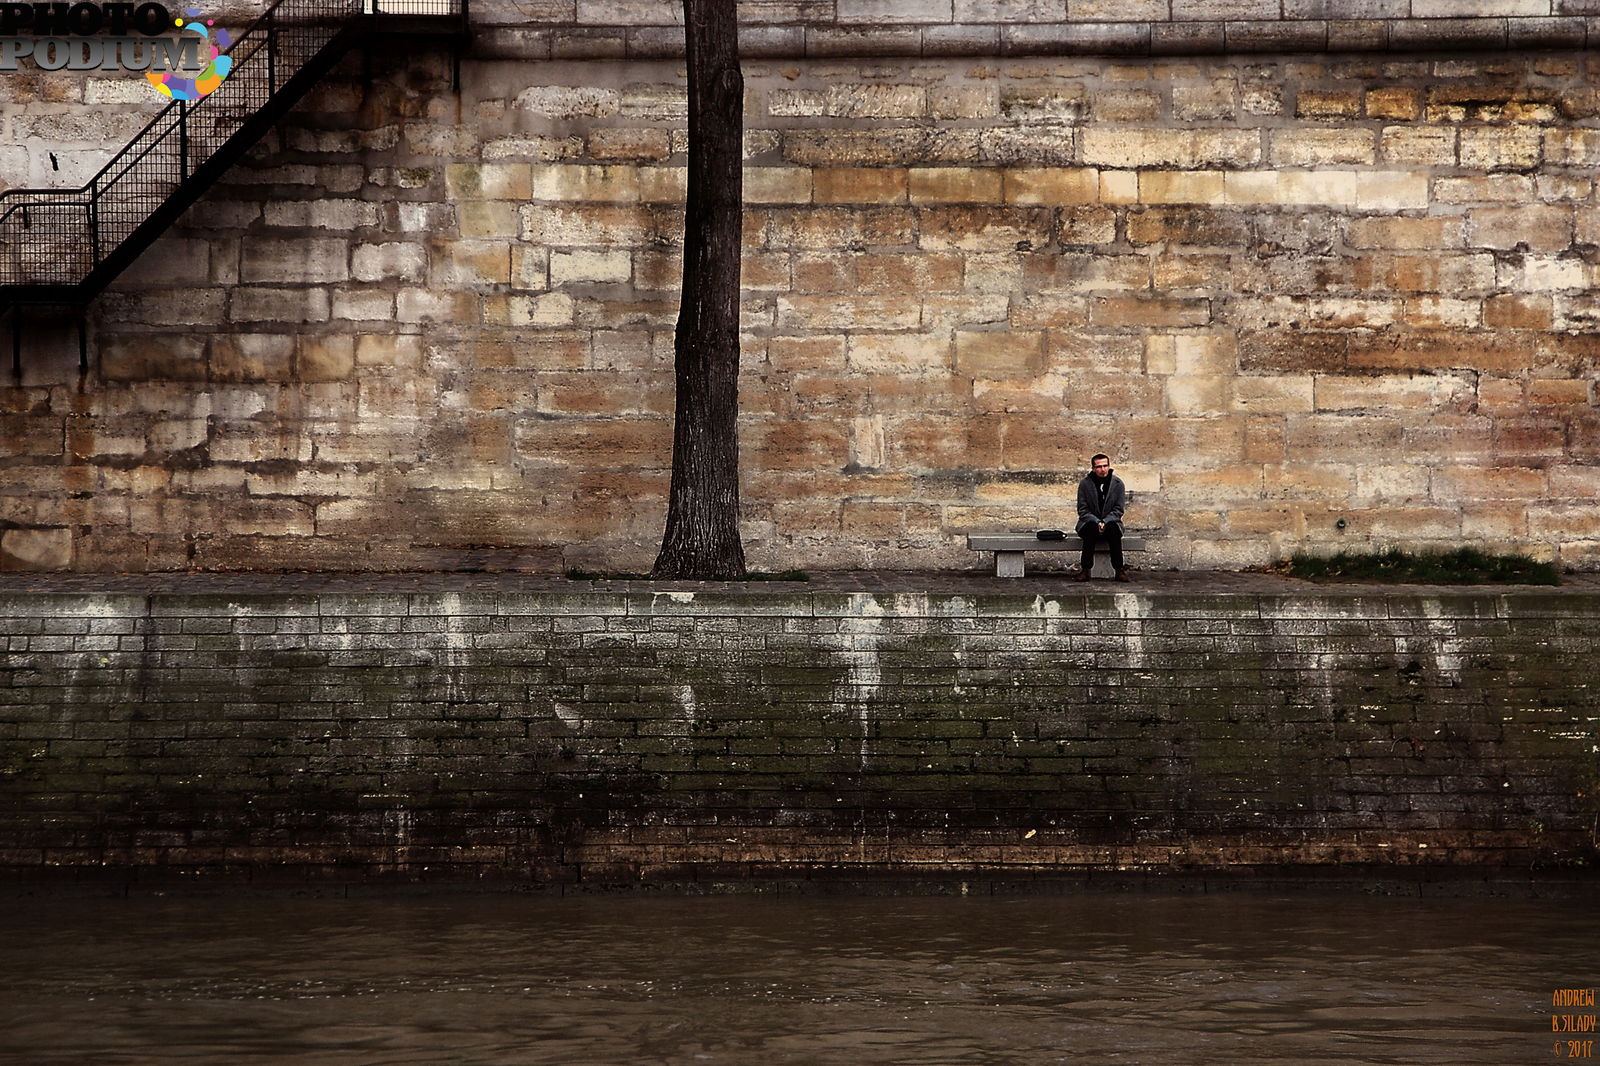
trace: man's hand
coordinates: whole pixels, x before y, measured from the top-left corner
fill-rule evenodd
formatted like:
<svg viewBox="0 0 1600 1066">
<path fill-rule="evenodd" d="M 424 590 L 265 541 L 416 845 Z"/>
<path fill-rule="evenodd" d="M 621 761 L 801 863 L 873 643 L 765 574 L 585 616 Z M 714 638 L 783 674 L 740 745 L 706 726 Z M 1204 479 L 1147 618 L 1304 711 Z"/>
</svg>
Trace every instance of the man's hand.
<svg viewBox="0 0 1600 1066">
<path fill-rule="evenodd" d="M 1103 533 L 1105 529 L 1105 523 L 1101 521 L 1098 525 L 1099 532 Z"/>
</svg>

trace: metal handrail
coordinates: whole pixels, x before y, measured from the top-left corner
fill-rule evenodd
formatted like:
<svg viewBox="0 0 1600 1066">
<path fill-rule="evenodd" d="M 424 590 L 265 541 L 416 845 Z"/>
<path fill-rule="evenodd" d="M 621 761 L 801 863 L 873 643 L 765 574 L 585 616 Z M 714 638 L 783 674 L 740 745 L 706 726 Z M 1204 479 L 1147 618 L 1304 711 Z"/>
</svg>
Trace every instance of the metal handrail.
<svg viewBox="0 0 1600 1066">
<path fill-rule="evenodd" d="M 403 12 L 382 12 L 376 0 L 275 0 L 225 51 L 235 61 L 225 81 L 212 93 L 193 102 L 172 100 L 91 178 L 78 188 L 20 188 L 0 192 L 0 293 L 10 286 L 60 286 L 81 283 L 187 182 L 203 164 L 343 32 L 376 15 L 465 17 L 466 0 L 402 0 Z M 28 249 L 29 240 L 56 253 Z"/>
</svg>

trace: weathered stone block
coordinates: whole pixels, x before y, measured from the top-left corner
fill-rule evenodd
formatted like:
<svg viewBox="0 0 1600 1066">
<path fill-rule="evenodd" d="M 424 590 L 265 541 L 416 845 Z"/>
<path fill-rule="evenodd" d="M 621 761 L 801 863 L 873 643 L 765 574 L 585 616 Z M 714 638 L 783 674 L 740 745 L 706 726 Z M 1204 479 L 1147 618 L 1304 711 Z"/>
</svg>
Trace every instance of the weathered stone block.
<svg viewBox="0 0 1600 1066">
<path fill-rule="evenodd" d="M 525 205 L 519 208 L 521 238 L 532 243 L 556 246 L 628 246 L 647 243 L 656 231 L 656 217 L 648 208 L 600 205 Z M 476 236 L 492 236 L 504 234 L 480 233 Z"/>
<path fill-rule="evenodd" d="M 1194 168 L 1207 166 L 1237 168 L 1255 165 L 1261 161 L 1261 135 L 1253 130 L 1225 129 L 1193 130 L 1145 130 L 1090 127 L 1082 131 L 1083 161 L 1089 165 L 1121 168 L 1154 167 Z"/>
<path fill-rule="evenodd" d="M 315 382 L 350 380 L 354 370 L 355 337 L 347 334 L 304 336 L 298 338 L 295 355 L 295 376 L 297 380 Z"/>
<path fill-rule="evenodd" d="M 1388 163 L 1447 166 L 1456 163 L 1457 147 L 1457 131 L 1453 128 L 1387 126 L 1381 131 L 1378 149 L 1379 158 Z"/>
<path fill-rule="evenodd" d="M 1002 198 L 1002 171 L 992 168 L 947 167 L 943 168 L 912 168 L 908 173 L 908 195 L 912 204 L 986 204 L 999 202 Z"/>
<path fill-rule="evenodd" d="M 1272 162 L 1280 166 L 1316 167 L 1345 164 L 1372 164 L 1375 158 L 1376 140 L 1372 130 L 1331 128 L 1327 129 L 1291 129 L 1274 131 L 1271 136 Z"/>
<path fill-rule="evenodd" d="M 1241 375 L 1232 380 L 1232 410 L 1254 414 L 1280 414 L 1292 412 L 1306 412 L 1313 409 L 1313 378 L 1309 375 L 1285 375 L 1269 377 L 1254 375 Z"/>
<path fill-rule="evenodd" d="M 1543 144 L 1541 130 L 1516 127 L 1469 127 L 1461 130 L 1459 137 L 1459 158 L 1462 166 L 1485 170 L 1523 170 L 1536 166 L 1540 160 Z"/>
<path fill-rule="evenodd" d="M 523 197 L 507 196 L 493 199 L 527 199 L 592 203 L 620 202 L 631 203 L 641 200 L 640 174 L 642 168 L 625 165 L 608 165 L 600 166 L 563 163 L 533 166 L 530 172 L 530 192 Z"/>
<path fill-rule="evenodd" d="M 1043 367 L 1044 334 L 1038 331 L 1018 332 L 986 332 L 963 331 L 955 334 L 955 368 L 957 373 L 976 378 L 986 379 L 1036 376 Z"/>
<path fill-rule="evenodd" d="M 293 375 L 294 336 L 280 334 L 229 334 L 213 336 L 206 346 L 210 373 L 213 380 L 234 382 L 257 381 L 288 381 Z"/>
<path fill-rule="evenodd" d="M 1393 87 L 1367 89 L 1364 100 L 1365 111 L 1368 117 L 1404 121 L 1414 121 L 1422 115 L 1422 103 L 1421 90 L 1413 88 Z"/>
<path fill-rule="evenodd" d="M 951 365 L 951 338 L 947 336 L 930 336 L 922 333 L 890 334 L 854 334 L 848 341 L 846 364 L 853 372 L 921 375 L 947 370 Z M 822 356 L 823 366 L 837 366 L 836 357 L 830 346 Z"/>
<path fill-rule="evenodd" d="M 1465 408 L 1475 396 L 1471 383 L 1453 375 L 1393 375 L 1342 377 L 1329 375 L 1317 377 L 1315 387 L 1316 409 L 1320 411 L 1360 411 L 1392 408 L 1437 410 L 1452 407 Z"/>
<path fill-rule="evenodd" d="M 269 226 L 312 228 L 345 231 L 378 225 L 382 218 L 381 206 L 375 203 L 345 199 L 311 201 L 277 201 L 266 204 L 262 209 L 264 223 Z"/>
<path fill-rule="evenodd" d="M 356 281 L 371 282 L 392 280 L 421 281 L 427 271 L 427 252 L 421 245 L 399 242 L 356 245 L 351 252 L 351 277 Z"/>
<path fill-rule="evenodd" d="M 70 529 L 59 528 L 55 529 L 8 529 L 0 534 L 0 570 L 63 570 L 71 567 L 73 559 L 73 535 Z"/>
<path fill-rule="evenodd" d="M 1557 252 L 1570 247 L 1573 240 L 1574 217 L 1571 208 L 1529 205 L 1509 208 L 1479 208 L 1468 212 L 1467 241 L 1469 246 L 1503 250 L 1518 250 L 1538 252 Z"/>
<path fill-rule="evenodd" d="M 242 251 L 241 281 L 253 282 L 312 284 L 347 280 L 349 276 L 348 256 L 349 248 L 347 241 L 327 238 L 281 239 L 262 238 L 245 243 Z"/>
<path fill-rule="evenodd" d="M 908 175 L 906 170 L 895 168 L 826 168 L 813 171 L 812 178 L 814 200 L 818 203 L 858 203 L 889 204 L 906 203 Z"/>
<path fill-rule="evenodd" d="M 1092 324 L 1100 326 L 1192 327 L 1209 324 L 1211 316 L 1210 301 L 1166 298 L 1143 299 L 1122 297 L 1098 297 L 1092 301 L 1090 319 Z"/>
<path fill-rule="evenodd" d="M 1127 218 L 1127 236 L 1130 243 L 1205 246 L 1238 245 L 1248 238 L 1249 224 L 1242 212 L 1205 208 L 1153 208 L 1129 212 Z"/>
<path fill-rule="evenodd" d="M 1139 201 L 1148 204 L 1197 203 L 1222 203 L 1224 199 L 1224 174 L 1220 171 L 1142 171 L 1139 175 Z"/>
<path fill-rule="evenodd" d="M 629 281 L 632 273 L 632 255 L 626 250 L 611 251 L 580 250 L 571 252 L 556 251 L 551 254 L 549 263 L 550 281 L 553 288 L 569 284 L 598 283 L 617 283 Z"/>
<path fill-rule="evenodd" d="M 1483 324 L 1492 329 L 1548 330 L 1552 323 L 1552 301 L 1550 297 L 1512 294 L 1501 294 L 1483 301 Z"/>
<path fill-rule="evenodd" d="M 1268 20 L 1281 17 L 1281 9 L 1277 0 L 1172 0 L 1172 11 L 1171 16 L 1174 21 L 1209 21 Z"/>
<path fill-rule="evenodd" d="M 812 170 L 800 167 L 746 167 L 744 173 L 744 197 L 746 203 L 755 204 L 771 203 L 782 204 L 804 204 L 812 201 Z"/>
<path fill-rule="evenodd" d="M 1444 217 L 1411 218 L 1406 217 L 1353 218 L 1346 233 L 1346 242 L 1351 248 L 1366 249 L 1396 249 L 1403 250 L 1460 248 L 1463 244 L 1464 227 L 1461 219 Z"/>
</svg>

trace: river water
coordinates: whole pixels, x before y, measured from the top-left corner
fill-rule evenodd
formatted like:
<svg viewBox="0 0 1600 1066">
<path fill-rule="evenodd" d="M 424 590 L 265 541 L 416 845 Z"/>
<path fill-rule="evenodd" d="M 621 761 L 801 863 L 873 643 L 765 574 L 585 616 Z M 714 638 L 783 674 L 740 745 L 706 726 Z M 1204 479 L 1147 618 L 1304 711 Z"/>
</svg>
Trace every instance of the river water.
<svg viewBox="0 0 1600 1066">
<path fill-rule="evenodd" d="M 1564 1061 L 1573 1049 L 1551 1032 L 1552 991 L 1600 984 L 1600 914 L 1592 901 L 1435 900 L 1310 893 L 1288 895 L 1091 893 L 1045 897 L 840 898 L 585 896 L 578 898 L 446 896 L 332 900 L 207 898 L 9 902 L 0 918 L 0 1062 L 66 1064 L 619 1064 L 1094 1064 L 1507 1064 Z"/>
</svg>

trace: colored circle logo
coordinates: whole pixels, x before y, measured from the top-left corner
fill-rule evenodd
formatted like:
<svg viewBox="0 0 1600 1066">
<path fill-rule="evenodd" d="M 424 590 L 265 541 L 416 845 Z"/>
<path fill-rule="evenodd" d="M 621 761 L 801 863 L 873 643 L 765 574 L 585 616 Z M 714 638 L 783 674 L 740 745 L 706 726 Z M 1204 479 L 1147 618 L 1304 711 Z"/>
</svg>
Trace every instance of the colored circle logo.
<svg viewBox="0 0 1600 1066">
<path fill-rule="evenodd" d="M 182 11 L 191 21 L 180 18 L 174 20 L 174 24 L 186 32 L 199 34 L 199 58 L 205 62 L 204 68 L 197 72 L 180 70 L 146 73 L 147 80 L 163 95 L 175 100 L 191 101 L 200 99 L 214 91 L 230 73 L 233 63 L 232 58 L 221 53 L 233 43 L 227 30 L 214 25 L 214 20 L 199 21 L 200 9 L 186 8 Z"/>
</svg>

